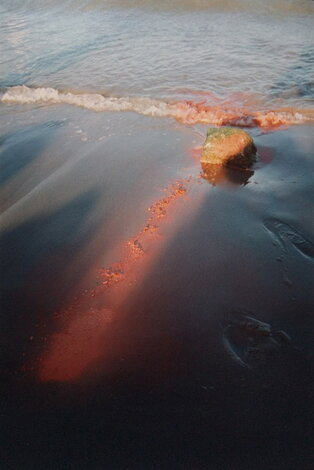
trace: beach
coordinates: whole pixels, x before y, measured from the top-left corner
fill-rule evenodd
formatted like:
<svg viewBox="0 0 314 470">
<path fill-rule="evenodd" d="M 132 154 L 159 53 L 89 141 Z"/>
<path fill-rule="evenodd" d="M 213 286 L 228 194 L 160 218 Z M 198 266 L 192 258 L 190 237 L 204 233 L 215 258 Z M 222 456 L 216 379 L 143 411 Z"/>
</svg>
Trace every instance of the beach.
<svg viewBox="0 0 314 470">
<path fill-rule="evenodd" d="M 0 103 L 1 309 L 2 430 L 1 469 L 115 470 L 217 470 L 310 470 L 313 458 L 314 262 L 313 182 L 314 160 L 312 69 L 313 49 L 310 45 L 311 2 L 279 2 L 254 9 L 245 2 L 212 3 L 211 9 L 203 2 L 183 2 L 172 9 L 162 3 L 156 10 L 152 2 L 139 2 L 131 8 L 121 1 L 115 7 L 109 2 L 85 2 L 71 15 L 74 2 L 25 5 L 4 5 L 3 44 Z M 257 161 L 250 170 L 215 169 L 210 175 L 204 173 L 199 160 L 208 128 L 229 125 L 243 128 L 253 137 L 257 150 Z M 227 33 L 220 51 L 207 62 L 202 38 L 217 40 L 205 23 Z M 232 46 L 232 35 L 240 21 L 248 27 L 241 44 Z M 285 58 L 275 64 L 282 33 L 289 24 Z M 42 37 L 45 26 L 52 36 L 44 54 L 36 41 Z M 140 33 L 157 23 L 143 48 Z M 108 39 L 107 49 L 99 47 L 100 31 Z M 190 37 L 182 33 L 192 17 Z M 74 26 L 82 29 L 82 35 L 75 40 Z M 259 25 L 255 43 L 252 30 Z M 148 52 L 156 49 L 155 60 Z M 108 29 L 99 29 L 102 20 Z M 265 69 L 264 78 L 256 72 Z"/>
</svg>

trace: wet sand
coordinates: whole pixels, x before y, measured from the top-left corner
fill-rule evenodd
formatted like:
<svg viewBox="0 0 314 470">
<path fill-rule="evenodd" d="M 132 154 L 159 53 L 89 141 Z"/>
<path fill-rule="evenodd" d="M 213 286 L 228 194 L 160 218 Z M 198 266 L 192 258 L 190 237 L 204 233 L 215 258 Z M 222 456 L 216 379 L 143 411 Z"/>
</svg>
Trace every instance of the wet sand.
<svg viewBox="0 0 314 470">
<path fill-rule="evenodd" d="M 189 127 L 168 119 L 153 119 L 129 113 L 93 113 L 69 108 L 10 108 L 0 121 L 3 170 L 1 174 L 1 255 L 2 301 L 1 312 L 3 418 L 2 461 L 7 469 L 219 469 L 310 469 L 313 445 L 313 301 L 314 275 L 313 170 L 313 127 L 304 125 L 268 132 L 252 129 L 260 160 L 244 181 L 233 174 L 212 176 L 210 183 L 202 177 L 197 153 L 206 131 L 206 126 Z M 249 317 L 270 327 L 262 332 L 249 326 Z M 242 325 L 237 312 L 242 313 Z"/>
</svg>

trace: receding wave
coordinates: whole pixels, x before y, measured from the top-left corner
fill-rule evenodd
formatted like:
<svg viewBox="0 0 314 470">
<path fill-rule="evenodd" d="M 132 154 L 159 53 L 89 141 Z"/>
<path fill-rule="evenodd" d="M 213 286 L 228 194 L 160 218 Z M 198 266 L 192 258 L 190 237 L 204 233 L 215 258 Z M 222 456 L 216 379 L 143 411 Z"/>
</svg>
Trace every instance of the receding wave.
<svg viewBox="0 0 314 470">
<path fill-rule="evenodd" d="M 314 109 L 302 109 L 289 108 L 261 110 L 251 109 L 246 106 L 221 105 L 216 103 L 212 104 L 207 101 L 166 101 L 142 97 L 125 97 L 105 96 L 98 93 L 70 92 L 44 87 L 32 88 L 22 85 L 7 88 L 0 99 L 2 103 L 29 104 L 41 103 L 50 104 L 64 104 L 82 107 L 92 111 L 101 112 L 115 112 L 129 111 L 152 117 L 169 117 L 186 124 L 195 124 L 228 125 L 248 127 L 258 127 L 267 128 L 288 125 L 299 124 L 314 120 Z"/>
</svg>

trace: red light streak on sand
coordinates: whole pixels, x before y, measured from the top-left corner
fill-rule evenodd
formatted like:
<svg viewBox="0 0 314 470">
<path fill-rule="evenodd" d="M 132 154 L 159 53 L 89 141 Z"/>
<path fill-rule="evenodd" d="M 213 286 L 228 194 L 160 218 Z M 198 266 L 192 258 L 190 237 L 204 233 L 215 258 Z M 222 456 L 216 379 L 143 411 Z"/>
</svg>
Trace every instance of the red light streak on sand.
<svg viewBox="0 0 314 470">
<path fill-rule="evenodd" d="M 64 325 L 60 332 L 53 335 L 47 354 L 41 358 L 39 376 L 41 381 L 68 381 L 77 378 L 93 360 L 97 358 L 102 347 L 104 332 L 107 327 L 112 321 L 114 314 L 109 308 L 105 308 L 99 309 L 89 306 L 87 311 L 79 313 L 75 316 L 75 310 L 70 317 L 70 321 Z M 83 308 L 84 301 L 81 307 L 78 303 L 78 308 Z M 65 317 L 69 312 L 64 312 Z"/>
<path fill-rule="evenodd" d="M 166 189 L 167 195 L 159 200 L 148 209 L 149 215 L 144 225 L 135 236 L 125 242 L 121 249 L 122 253 L 120 261 L 106 268 L 99 271 L 98 286 L 78 296 L 69 307 L 53 315 L 58 323 L 58 332 L 52 335 L 48 341 L 48 348 L 39 361 L 39 379 L 44 382 L 51 381 L 69 381 L 79 378 L 95 360 L 101 357 L 109 359 L 112 345 L 110 347 L 110 331 L 116 320 L 121 319 L 121 309 L 132 292 L 151 270 L 153 264 L 158 258 L 165 244 L 178 228 L 178 224 L 185 220 L 189 214 L 195 213 L 196 206 L 201 202 L 201 198 L 187 196 L 187 186 L 195 181 L 199 181 L 199 177 L 190 177 L 182 181 L 177 182 Z M 178 211 L 178 200 L 184 198 L 185 202 L 183 212 Z"/>
</svg>

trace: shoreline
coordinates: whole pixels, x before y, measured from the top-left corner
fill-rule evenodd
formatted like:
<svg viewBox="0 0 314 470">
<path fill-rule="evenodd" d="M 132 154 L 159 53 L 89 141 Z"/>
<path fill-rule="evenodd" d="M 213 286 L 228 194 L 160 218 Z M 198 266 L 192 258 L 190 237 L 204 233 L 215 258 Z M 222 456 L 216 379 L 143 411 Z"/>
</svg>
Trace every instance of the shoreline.
<svg viewBox="0 0 314 470">
<path fill-rule="evenodd" d="M 74 462 L 63 441 L 75 445 L 90 438 L 95 428 L 106 430 L 92 446 L 93 469 L 102 445 L 108 450 L 106 462 L 111 469 L 130 463 L 131 469 L 150 468 L 150 455 L 159 467 L 168 468 L 174 458 L 179 465 L 188 459 L 194 469 L 200 454 L 199 469 L 211 464 L 219 468 L 230 465 L 230 457 L 219 450 L 223 438 L 229 448 L 235 439 L 239 445 L 235 452 L 236 468 L 247 470 L 257 440 L 269 448 L 259 467 L 264 470 L 268 461 L 279 455 L 286 468 L 303 458 L 305 462 L 310 448 L 305 442 L 309 427 L 306 422 L 311 405 L 310 395 L 314 324 L 312 315 L 314 258 L 313 193 L 313 126 L 304 125 L 270 133 L 251 132 L 261 157 L 245 185 L 225 180 L 215 186 L 200 178 L 201 166 L 193 149 L 202 145 L 201 138 L 207 127 L 199 125 L 194 129 L 169 120 L 156 120 L 130 113 L 99 115 L 66 107 L 33 109 L 18 115 L 2 141 L 4 161 L 8 163 L 1 190 L 5 218 L 1 237 L 3 284 L 2 307 L 5 385 L 7 408 L 5 415 L 9 438 L 15 436 L 14 426 L 20 429 L 19 455 L 7 454 L 12 466 L 22 458 L 29 463 L 35 457 L 33 468 L 47 463 L 54 453 L 48 447 L 49 438 L 60 451 L 60 462 Z M 252 369 L 241 367 L 224 346 L 224 325 L 229 323 L 235 309 L 291 337 L 291 347 L 280 346 Z M 66 369 L 67 353 L 74 346 L 74 355 L 85 359 L 90 351 L 92 360 L 66 381 L 57 367 L 42 381 L 38 372 L 58 335 L 66 341 L 58 343 L 56 354 Z M 131 275 L 112 287 L 111 301 L 99 283 L 119 274 L 114 265 L 135 254 L 135 259 L 122 271 Z M 303 447 L 282 453 L 286 440 L 293 439 L 296 431 L 303 440 Z M 243 339 L 228 338 L 233 350 L 243 359 L 247 346 Z M 72 435 L 63 408 L 72 403 L 69 414 L 80 434 Z M 140 235 L 147 224 L 159 226 L 152 236 Z M 275 426 L 282 426 L 283 416 L 288 427 L 278 439 Z M 152 213 L 162 213 L 165 207 L 166 215 L 157 222 L 149 219 Z M 56 432 L 60 425 L 69 431 L 66 440 Z M 132 433 L 135 454 L 130 458 L 129 438 Z M 53 414 L 62 409 L 59 424 L 53 424 Z M 176 182 L 179 197 L 168 200 Z M 297 418 L 290 415 L 292 399 L 298 414 Z M 191 440 L 186 448 L 180 440 L 185 434 Z M 48 440 L 40 436 L 48 422 Z M 216 456 L 208 455 L 208 438 Z M 174 449 L 172 458 L 165 452 L 169 444 Z M 86 322 L 78 322 L 87 311 L 91 313 Z M 34 430 L 30 425 L 35 415 L 37 420 Z M 83 301 L 76 301 L 84 290 Z M 96 409 L 86 403 L 97 403 Z M 75 461 L 78 469 L 84 464 Z M 112 432 L 112 442 L 106 438 Z"/>
</svg>

